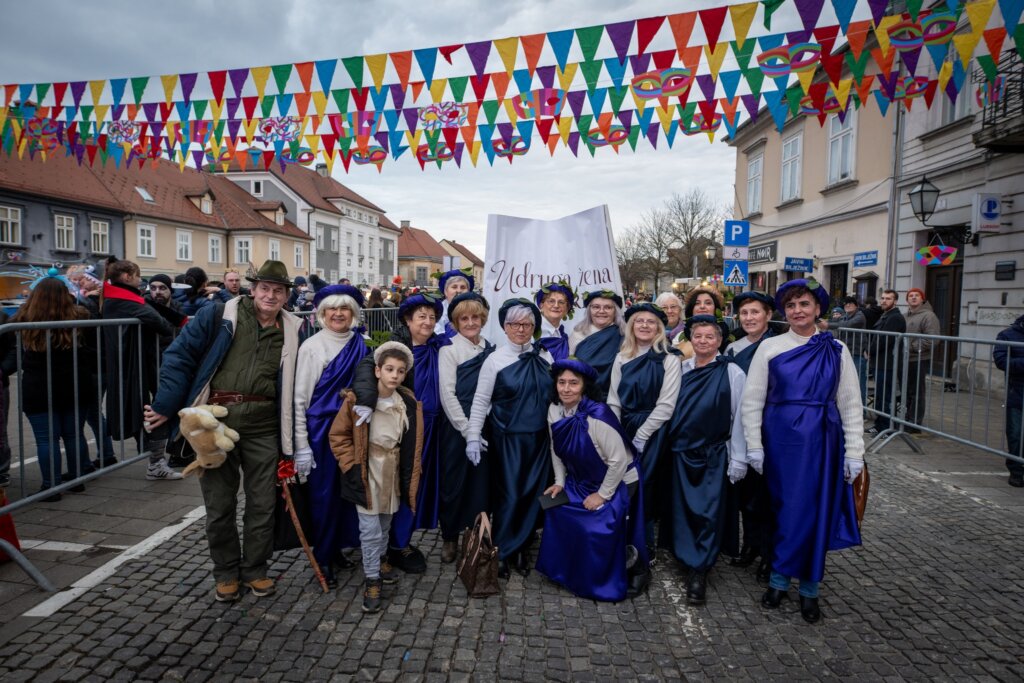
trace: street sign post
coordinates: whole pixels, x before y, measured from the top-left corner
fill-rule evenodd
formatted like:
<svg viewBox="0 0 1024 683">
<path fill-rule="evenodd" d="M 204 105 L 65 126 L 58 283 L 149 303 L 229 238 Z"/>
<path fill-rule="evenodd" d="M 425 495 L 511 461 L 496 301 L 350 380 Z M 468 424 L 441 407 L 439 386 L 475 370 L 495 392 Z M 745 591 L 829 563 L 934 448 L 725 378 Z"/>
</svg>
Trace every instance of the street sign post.
<svg viewBox="0 0 1024 683">
<path fill-rule="evenodd" d="M 739 220 L 726 220 L 725 224 L 724 239 L 723 243 L 725 247 L 738 246 L 746 247 L 749 246 L 750 234 L 750 225 L 749 221 Z"/>
<path fill-rule="evenodd" d="M 749 277 L 749 270 L 748 261 L 744 260 L 725 260 L 723 269 L 725 274 L 724 284 L 728 286 L 745 287 L 748 285 Z"/>
</svg>

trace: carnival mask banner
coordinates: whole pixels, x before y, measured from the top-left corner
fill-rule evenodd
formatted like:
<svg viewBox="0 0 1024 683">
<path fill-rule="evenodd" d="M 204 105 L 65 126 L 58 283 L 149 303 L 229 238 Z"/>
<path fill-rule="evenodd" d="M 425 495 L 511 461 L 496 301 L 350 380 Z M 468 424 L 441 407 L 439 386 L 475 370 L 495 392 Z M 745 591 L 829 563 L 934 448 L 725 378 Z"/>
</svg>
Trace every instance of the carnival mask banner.
<svg viewBox="0 0 1024 683">
<path fill-rule="evenodd" d="M 510 298 L 524 297 L 531 300 L 542 285 L 555 281 L 568 282 L 577 294 L 576 307 L 581 307 L 581 297 L 584 292 L 601 289 L 622 292 L 609 213 L 606 204 L 555 220 L 545 220 L 491 214 L 488 218 L 483 294 L 490 304 L 492 313 L 483 336 L 500 346 L 508 341 L 497 320 L 497 312 L 503 302 Z M 575 315 L 573 320 L 563 321 L 567 335 L 582 315 Z"/>
</svg>

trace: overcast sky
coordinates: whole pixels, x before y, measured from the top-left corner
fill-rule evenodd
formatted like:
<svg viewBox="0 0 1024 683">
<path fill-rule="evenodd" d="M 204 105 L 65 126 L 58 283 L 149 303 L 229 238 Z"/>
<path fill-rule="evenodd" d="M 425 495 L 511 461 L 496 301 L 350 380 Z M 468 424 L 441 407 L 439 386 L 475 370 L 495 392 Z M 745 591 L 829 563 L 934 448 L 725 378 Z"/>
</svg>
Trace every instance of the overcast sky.
<svg viewBox="0 0 1024 683">
<path fill-rule="evenodd" d="M 105 0 L 101 3 L 47 0 L 3 4 L 4 38 L 0 43 L 0 83 L 66 81 L 215 70 L 387 52 L 559 30 L 717 6 L 724 0 L 518 0 L 514 2 L 382 0 L 355 2 L 196 0 Z M 338 163 L 334 176 L 386 210 L 392 221 L 407 219 L 439 238 L 454 238 L 483 255 L 487 215 L 492 212 L 552 220 L 606 202 L 617 233 L 635 223 L 643 211 L 661 204 L 670 195 L 698 185 L 719 202 L 732 204 L 735 152 L 719 140 L 710 145 L 706 136 L 689 138 L 679 135 L 672 150 L 661 143 L 656 151 L 641 139 L 634 154 L 626 145 L 618 155 L 606 147 L 593 158 L 582 148 L 578 160 L 562 147 L 551 158 L 541 144 L 511 165 L 499 159 L 491 168 L 480 154 L 480 165 L 429 167 L 423 172 L 407 152 L 400 160 L 387 162 L 381 175 L 372 167 L 355 168 L 349 176 Z M 773 31 L 799 28 L 786 7 L 773 17 Z M 468 62 L 450 67 L 439 59 L 437 76 L 469 74 Z M 699 21 L 690 44 L 704 41 Z M 759 13 L 750 35 L 764 33 Z M 721 38 L 733 37 L 728 19 Z M 495 54 L 487 70 L 501 68 Z M 606 38 L 600 57 L 610 53 Z M 575 46 L 570 61 L 579 60 Z M 549 63 L 547 49 L 541 63 Z M 658 43 L 650 49 L 671 47 Z"/>
</svg>

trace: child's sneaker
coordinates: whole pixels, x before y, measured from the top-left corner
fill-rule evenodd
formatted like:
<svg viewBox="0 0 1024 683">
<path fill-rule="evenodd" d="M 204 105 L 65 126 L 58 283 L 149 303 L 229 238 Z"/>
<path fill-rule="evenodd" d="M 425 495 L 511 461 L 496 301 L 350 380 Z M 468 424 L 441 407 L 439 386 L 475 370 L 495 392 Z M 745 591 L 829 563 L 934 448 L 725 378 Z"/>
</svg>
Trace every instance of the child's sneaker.
<svg viewBox="0 0 1024 683">
<path fill-rule="evenodd" d="M 179 480 L 183 478 L 183 474 L 168 467 L 166 459 L 161 458 L 158 462 L 149 464 L 146 476 L 147 480 Z"/>
<path fill-rule="evenodd" d="M 380 611 L 382 606 L 381 590 L 382 582 L 381 578 L 373 579 L 367 578 L 363 595 L 364 597 L 362 607 L 362 611 L 366 613 L 375 613 Z"/>
<path fill-rule="evenodd" d="M 398 582 L 398 571 L 391 565 L 386 556 L 381 558 L 380 569 L 380 578 L 383 584 L 390 585 L 394 584 Z"/>
</svg>

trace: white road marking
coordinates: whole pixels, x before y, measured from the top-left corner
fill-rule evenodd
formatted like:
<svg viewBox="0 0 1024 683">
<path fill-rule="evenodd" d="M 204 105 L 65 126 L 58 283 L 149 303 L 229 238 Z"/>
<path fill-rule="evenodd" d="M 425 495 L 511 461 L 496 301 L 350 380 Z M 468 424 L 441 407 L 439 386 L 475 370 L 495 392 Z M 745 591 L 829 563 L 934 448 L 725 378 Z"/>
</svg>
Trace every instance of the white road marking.
<svg viewBox="0 0 1024 683">
<path fill-rule="evenodd" d="M 75 552 L 79 553 L 91 551 L 95 549 L 115 550 L 122 551 L 127 550 L 132 546 L 120 545 L 92 545 L 69 542 L 53 541 L 37 539 L 19 539 L 22 550 L 37 550 L 63 552 Z"/>
<path fill-rule="evenodd" d="M 691 608 L 686 604 L 685 597 L 677 581 L 670 578 L 663 578 L 661 582 L 666 598 L 675 606 L 677 614 L 681 622 L 682 629 L 688 638 L 697 639 L 707 639 L 710 634 L 700 619 L 695 608 Z"/>
<path fill-rule="evenodd" d="M 164 528 L 135 545 L 92 572 L 73 583 L 69 588 L 56 594 L 21 615 L 25 617 L 48 617 L 90 590 L 115 573 L 121 565 L 145 554 L 171 538 L 205 516 L 205 506 L 199 506 L 185 515 L 180 522 Z"/>
<path fill-rule="evenodd" d="M 995 476 L 1004 477 L 1008 475 L 1007 471 L 1000 472 L 998 471 L 925 471 L 924 474 L 940 476 L 948 475 L 949 476 Z"/>
</svg>

